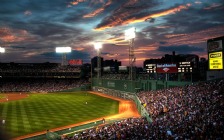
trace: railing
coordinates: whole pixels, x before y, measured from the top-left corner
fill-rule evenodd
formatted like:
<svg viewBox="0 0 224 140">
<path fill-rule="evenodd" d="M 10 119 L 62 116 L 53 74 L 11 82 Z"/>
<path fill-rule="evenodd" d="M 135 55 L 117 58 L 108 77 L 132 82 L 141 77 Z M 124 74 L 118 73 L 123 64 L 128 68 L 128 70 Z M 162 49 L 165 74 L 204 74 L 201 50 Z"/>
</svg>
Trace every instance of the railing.
<svg viewBox="0 0 224 140">
<path fill-rule="evenodd" d="M 96 121 L 81 125 L 68 128 L 59 130 L 57 131 L 53 131 L 59 135 L 62 135 L 68 133 L 73 133 L 75 132 L 83 129 L 87 129 L 95 127 L 99 125 L 103 124 L 103 120 L 98 120 L 100 121 Z M 44 134 L 38 135 L 23 139 L 21 140 L 45 140 L 46 138 L 46 133 Z"/>
</svg>

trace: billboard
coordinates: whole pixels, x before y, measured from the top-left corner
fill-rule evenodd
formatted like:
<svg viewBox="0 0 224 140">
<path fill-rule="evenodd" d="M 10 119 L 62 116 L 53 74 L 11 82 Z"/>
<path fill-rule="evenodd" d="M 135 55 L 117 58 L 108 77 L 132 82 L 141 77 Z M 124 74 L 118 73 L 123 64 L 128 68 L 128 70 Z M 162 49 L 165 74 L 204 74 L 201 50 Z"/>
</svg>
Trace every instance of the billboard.
<svg viewBox="0 0 224 140">
<path fill-rule="evenodd" d="M 209 52 L 219 51 L 223 49 L 222 44 L 222 40 L 218 40 L 216 41 L 211 41 L 207 43 L 207 44 L 208 49 L 207 47 L 208 51 Z"/>
<path fill-rule="evenodd" d="M 159 73 L 177 73 L 178 72 L 177 67 L 177 65 L 175 64 L 157 64 L 156 67 L 156 72 Z"/>
<path fill-rule="evenodd" d="M 221 51 L 219 52 L 217 52 L 209 53 L 209 69 L 212 70 L 218 70 L 223 69 L 223 52 Z"/>
<path fill-rule="evenodd" d="M 82 65 L 83 63 L 84 62 L 80 59 L 70 59 L 68 62 L 69 65 L 74 65 L 72 66 L 77 65 Z"/>
<path fill-rule="evenodd" d="M 127 66 L 119 66 L 119 71 L 127 71 L 128 70 Z"/>
</svg>

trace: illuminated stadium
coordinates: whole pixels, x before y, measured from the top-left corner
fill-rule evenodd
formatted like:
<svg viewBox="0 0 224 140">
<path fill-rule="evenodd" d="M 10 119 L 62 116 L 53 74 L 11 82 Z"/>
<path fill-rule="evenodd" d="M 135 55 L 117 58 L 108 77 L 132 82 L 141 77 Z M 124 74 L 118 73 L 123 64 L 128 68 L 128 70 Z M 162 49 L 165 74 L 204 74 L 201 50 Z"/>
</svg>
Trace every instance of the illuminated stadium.
<svg viewBox="0 0 224 140">
<path fill-rule="evenodd" d="M 155 140 L 224 140 L 224 60 L 223 56 L 224 50 L 224 21 L 223 14 L 224 6 L 222 0 L 206 1 L 184 1 L 174 0 L 169 2 L 161 0 L 125 0 L 121 1 L 107 0 L 22 0 L 18 1 L 2 0 L 0 4 L 0 140 Z"/>
<path fill-rule="evenodd" d="M 157 64 L 147 64 L 147 69 L 146 73 L 138 72 L 132 64 L 128 67 L 118 66 L 118 71 L 114 72 L 114 68 L 109 67 L 99 67 L 101 62 L 100 55 L 95 62 L 93 57 L 90 67 L 83 65 L 81 59 L 65 60 L 61 63 L 1 63 L 1 83 L 0 106 L 2 127 L 4 134 L 10 139 L 68 139 L 74 140 L 83 139 L 184 139 L 198 139 L 215 138 L 222 139 L 223 135 L 223 99 L 224 83 L 223 79 L 219 77 L 205 82 L 200 82 L 193 78 L 195 71 L 194 62 L 187 61 L 175 63 Z M 220 42 L 221 37 L 213 40 L 208 40 L 208 52 L 210 56 L 209 65 L 217 65 L 215 58 L 219 59 L 223 55 L 214 54 L 223 52 L 222 48 L 217 50 L 217 45 L 214 52 L 211 48 L 211 42 Z M 214 68 L 219 68 L 223 69 L 223 67 L 210 67 L 210 75 L 215 73 Z M 178 78 L 184 75 L 188 76 L 190 72 L 190 80 Z M 131 66 L 133 67 L 132 72 L 129 71 Z M 156 75 L 157 79 L 150 79 Z M 223 63 L 223 59 L 219 62 Z M 175 80 L 175 74 L 177 79 Z"/>
</svg>

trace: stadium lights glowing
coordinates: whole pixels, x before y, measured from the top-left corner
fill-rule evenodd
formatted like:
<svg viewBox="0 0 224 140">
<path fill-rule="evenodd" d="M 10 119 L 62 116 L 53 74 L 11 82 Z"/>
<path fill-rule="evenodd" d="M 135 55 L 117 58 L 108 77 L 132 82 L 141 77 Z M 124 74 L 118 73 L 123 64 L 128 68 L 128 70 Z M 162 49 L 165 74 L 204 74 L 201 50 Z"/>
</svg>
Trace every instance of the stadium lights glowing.
<svg viewBox="0 0 224 140">
<path fill-rule="evenodd" d="M 100 42 L 96 42 L 92 44 L 94 44 L 94 47 L 97 51 L 97 56 L 98 54 L 97 61 L 97 78 L 99 79 L 101 75 L 101 56 L 100 58 L 101 53 L 102 43 Z"/>
<path fill-rule="evenodd" d="M 125 40 L 128 40 L 136 38 L 135 37 L 135 28 L 133 27 L 127 30 L 125 30 Z"/>
<path fill-rule="evenodd" d="M 94 43 L 94 47 L 97 51 L 98 50 L 102 48 L 102 43 L 101 42 L 98 42 Z"/>
<path fill-rule="evenodd" d="M 5 48 L 0 47 L 0 53 L 5 53 Z"/>
<path fill-rule="evenodd" d="M 56 53 L 67 53 L 71 52 L 71 47 L 56 47 Z"/>
</svg>

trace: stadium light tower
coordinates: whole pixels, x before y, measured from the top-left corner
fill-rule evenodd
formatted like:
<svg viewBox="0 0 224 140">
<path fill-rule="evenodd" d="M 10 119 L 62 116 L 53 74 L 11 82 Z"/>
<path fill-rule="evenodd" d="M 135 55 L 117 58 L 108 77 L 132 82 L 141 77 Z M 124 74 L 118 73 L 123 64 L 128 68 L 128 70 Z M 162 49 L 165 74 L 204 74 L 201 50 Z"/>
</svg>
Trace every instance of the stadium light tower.
<svg viewBox="0 0 224 140">
<path fill-rule="evenodd" d="M 5 53 L 5 48 L 0 47 L 0 53 Z M 1 58 L 0 60 L 1 62 Z"/>
<path fill-rule="evenodd" d="M 134 79 L 134 73 L 133 68 L 135 65 L 136 57 L 135 59 L 134 48 L 134 40 L 136 35 L 135 34 L 135 29 L 134 27 L 127 30 L 125 30 L 125 40 L 129 41 L 129 79 L 132 80 Z"/>
<path fill-rule="evenodd" d="M 102 43 L 100 42 L 96 42 L 95 44 L 94 42 L 94 47 L 97 51 L 97 78 L 99 79 L 101 75 L 101 59 L 100 54 L 101 56 Z"/>
<path fill-rule="evenodd" d="M 62 64 L 61 62 L 62 66 L 63 66 L 67 64 L 66 58 L 66 54 L 71 52 L 71 47 L 56 47 L 56 53 L 62 53 Z"/>
<path fill-rule="evenodd" d="M 0 47 L 0 53 L 5 53 L 5 48 Z"/>
</svg>

